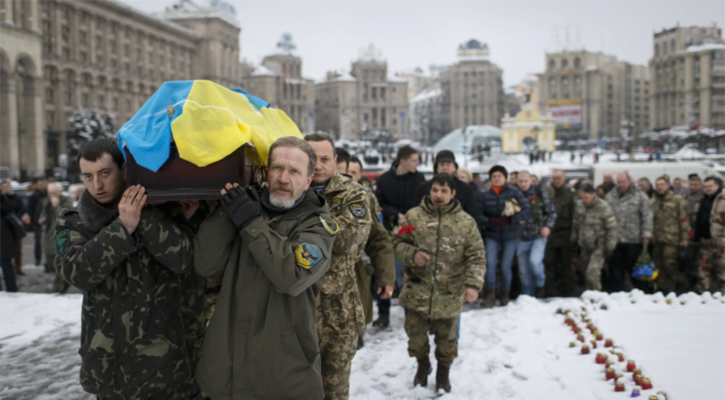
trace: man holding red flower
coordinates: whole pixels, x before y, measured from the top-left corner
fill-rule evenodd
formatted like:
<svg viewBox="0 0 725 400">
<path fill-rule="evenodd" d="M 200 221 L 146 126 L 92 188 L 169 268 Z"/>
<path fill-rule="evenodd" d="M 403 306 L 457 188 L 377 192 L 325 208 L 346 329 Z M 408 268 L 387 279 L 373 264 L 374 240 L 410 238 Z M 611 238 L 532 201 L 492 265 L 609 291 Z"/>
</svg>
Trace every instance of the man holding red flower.
<svg viewBox="0 0 725 400">
<path fill-rule="evenodd" d="M 418 359 L 418 370 L 414 379 L 414 385 L 427 386 L 427 375 L 432 371 L 429 356 L 430 346 L 428 338 L 428 331 L 434 332 L 436 347 L 435 354 L 438 364 L 436 379 L 436 390 L 443 389 L 447 392 L 451 390 L 449 371 L 451 363 L 457 356 L 456 324 L 464 302 L 472 302 L 476 300 L 482 287 L 485 270 L 485 249 L 475 220 L 463 210 L 455 195 L 455 182 L 451 176 L 441 172 L 433 178 L 429 195 L 424 197 L 419 206 L 409 210 L 401 223 L 402 227 L 393 239 L 396 258 L 405 265 L 405 275 L 403 289 L 399 302 L 406 312 L 405 329 L 409 338 L 408 345 L 409 355 Z"/>
</svg>

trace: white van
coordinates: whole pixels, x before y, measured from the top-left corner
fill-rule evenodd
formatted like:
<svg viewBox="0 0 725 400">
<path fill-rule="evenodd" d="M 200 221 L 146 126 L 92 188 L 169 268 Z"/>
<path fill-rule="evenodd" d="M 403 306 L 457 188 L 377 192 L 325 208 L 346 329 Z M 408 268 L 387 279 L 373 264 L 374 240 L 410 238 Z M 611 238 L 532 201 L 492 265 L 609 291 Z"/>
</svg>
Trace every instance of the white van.
<svg viewBox="0 0 725 400">
<path fill-rule="evenodd" d="M 602 163 L 591 165 L 589 174 L 595 186 L 602 184 L 604 173 L 611 172 L 616 182 L 616 173 L 627 171 L 634 181 L 646 177 L 654 184 L 655 179 L 667 173 L 672 180 L 678 177 L 686 181 L 689 175 L 695 173 L 702 178 L 713 175 L 717 176 L 721 176 L 714 168 L 703 163 L 699 162 L 614 162 L 610 163 Z"/>
</svg>

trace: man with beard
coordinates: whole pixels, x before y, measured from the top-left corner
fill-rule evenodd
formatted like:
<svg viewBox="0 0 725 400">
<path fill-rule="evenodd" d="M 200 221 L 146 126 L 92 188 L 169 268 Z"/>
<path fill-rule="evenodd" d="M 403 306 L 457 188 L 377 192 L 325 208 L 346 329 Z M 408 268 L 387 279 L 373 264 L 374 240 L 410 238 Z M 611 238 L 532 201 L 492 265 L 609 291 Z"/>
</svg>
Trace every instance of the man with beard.
<svg viewBox="0 0 725 400">
<path fill-rule="evenodd" d="M 196 377 L 204 392 L 212 399 L 322 399 L 324 395 L 320 370 L 321 358 L 316 327 L 316 299 L 323 287 L 323 277 L 330 267 L 332 258 L 332 246 L 338 229 L 323 198 L 310 188 L 317 156 L 311 146 L 300 138 L 284 137 L 274 142 L 269 151 L 267 182 L 270 186 L 259 195 L 255 189 L 227 183 L 222 191 L 221 205 L 202 223 L 194 240 L 194 265 L 199 274 L 207 278 L 222 279 L 221 291 L 204 340 L 202 355 L 197 368 Z"/>
</svg>

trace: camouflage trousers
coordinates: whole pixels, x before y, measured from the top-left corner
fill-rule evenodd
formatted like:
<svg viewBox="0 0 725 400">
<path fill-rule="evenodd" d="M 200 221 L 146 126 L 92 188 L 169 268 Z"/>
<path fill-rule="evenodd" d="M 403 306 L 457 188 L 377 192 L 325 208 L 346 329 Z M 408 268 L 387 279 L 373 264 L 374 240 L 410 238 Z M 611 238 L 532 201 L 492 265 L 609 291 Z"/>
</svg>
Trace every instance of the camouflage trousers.
<svg viewBox="0 0 725 400">
<path fill-rule="evenodd" d="M 55 255 L 54 253 L 45 253 L 45 264 L 46 271 L 51 271 L 49 272 L 54 273 L 55 277 L 51 289 L 53 293 L 64 293 L 70 288 L 70 284 L 63 279 L 59 272 L 54 265 Z"/>
<path fill-rule="evenodd" d="M 456 336 L 457 318 L 437 319 L 428 319 L 427 315 L 411 309 L 405 309 L 405 322 L 404 327 L 409 339 L 408 342 L 408 352 L 411 357 L 428 357 L 430 350 L 430 346 L 428 334 L 431 331 L 434 335 L 434 341 L 436 345 L 435 356 L 438 361 L 451 362 L 458 356 L 458 342 Z"/>
<path fill-rule="evenodd" d="M 351 368 L 351 363 L 357 349 L 358 336 L 364 332 L 364 316 L 361 303 L 356 290 L 346 294 L 335 295 L 320 293 L 317 305 L 317 329 L 321 352 L 321 369 L 325 399 L 332 400 L 346 400 L 349 396 L 349 383 Z"/>
<path fill-rule="evenodd" d="M 685 276 L 680 270 L 678 263 L 678 247 L 662 243 L 653 243 L 652 250 L 652 255 L 656 268 L 659 270 L 656 282 L 658 290 L 665 294 L 672 292 L 680 293 L 686 284 L 686 280 Z"/>
<path fill-rule="evenodd" d="M 601 277 L 601 272 L 605 262 L 603 249 L 600 247 L 595 248 L 582 248 L 580 253 L 581 265 L 585 268 L 586 284 L 586 289 L 600 291 L 602 290 Z"/>
<path fill-rule="evenodd" d="M 710 289 L 711 280 L 714 274 L 716 281 L 716 290 L 725 293 L 725 248 L 721 245 L 722 239 L 700 239 L 700 248 L 701 258 L 699 263 L 698 276 L 697 292 L 701 293 Z"/>
</svg>

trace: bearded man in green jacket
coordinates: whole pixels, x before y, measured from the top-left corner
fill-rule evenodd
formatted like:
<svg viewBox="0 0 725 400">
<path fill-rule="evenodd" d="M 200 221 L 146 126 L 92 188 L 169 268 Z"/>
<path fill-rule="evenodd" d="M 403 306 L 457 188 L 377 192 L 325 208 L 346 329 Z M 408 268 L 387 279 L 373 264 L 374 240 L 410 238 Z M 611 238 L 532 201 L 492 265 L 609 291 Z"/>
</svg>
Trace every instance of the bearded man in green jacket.
<svg viewBox="0 0 725 400">
<path fill-rule="evenodd" d="M 222 279 L 221 291 L 205 336 L 196 377 L 203 391 L 213 400 L 252 399 L 322 399 L 324 395 L 321 374 L 320 350 L 316 328 L 316 298 L 322 288 L 324 275 L 329 268 L 333 244 L 338 228 L 330 216 L 326 202 L 310 186 L 317 157 L 313 148 L 303 140 L 292 137 L 284 137 L 277 140 L 269 149 L 268 172 L 268 188 L 258 195 L 255 189 L 227 183 L 219 208 L 202 223 L 194 240 L 194 265 L 199 274 L 208 278 Z"/>
<path fill-rule="evenodd" d="M 435 355 L 438 362 L 436 377 L 436 390 L 441 389 L 450 392 L 449 372 L 451 364 L 458 354 L 457 348 L 456 327 L 458 317 L 462 311 L 463 302 L 475 302 L 483 285 L 486 263 L 484 244 L 474 219 L 465 212 L 455 197 L 455 182 L 451 176 L 441 173 L 432 178 L 430 195 L 423 198 L 419 207 L 411 208 L 403 218 L 401 231 L 393 237 L 393 245 L 397 259 L 404 263 L 405 271 L 404 284 L 399 303 L 405 310 L 405 329 L 408 336 L 408 354 L 418 359 L 418 369 L 414 379 L 414 385 L 427 386 L 427 376 L 431 371 L 429 356 L 430 346 L 427 332 L 434 333 L 436 346 Z"/>
</svg>

